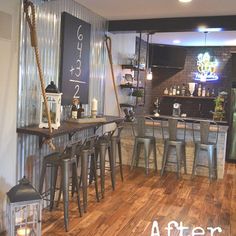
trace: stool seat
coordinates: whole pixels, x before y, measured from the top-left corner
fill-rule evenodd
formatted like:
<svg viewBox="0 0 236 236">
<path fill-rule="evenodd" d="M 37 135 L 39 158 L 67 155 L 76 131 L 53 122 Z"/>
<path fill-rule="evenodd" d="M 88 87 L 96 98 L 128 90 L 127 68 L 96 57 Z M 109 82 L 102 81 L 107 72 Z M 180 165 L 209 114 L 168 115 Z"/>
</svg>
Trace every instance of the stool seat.
<svg viewBox="0 0 236 236">
<path fill-rule="evenodd" d="M 212 142 L 210 142 L 207 144 L 206 144 L 199 142 L 195 142 L 194 144 L 198 146 L 202 149 L 206 149 L 210 146 L 214 146 L 216 149 L 216 144 Z"/>
</svg>

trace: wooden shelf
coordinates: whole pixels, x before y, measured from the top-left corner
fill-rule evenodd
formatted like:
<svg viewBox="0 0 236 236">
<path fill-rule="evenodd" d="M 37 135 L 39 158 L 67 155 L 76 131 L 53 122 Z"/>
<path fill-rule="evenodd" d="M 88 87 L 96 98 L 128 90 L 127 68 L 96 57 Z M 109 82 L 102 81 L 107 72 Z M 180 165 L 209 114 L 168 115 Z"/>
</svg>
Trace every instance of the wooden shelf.
<svg viewBox="0 0 236 236">
<path fill-rule="evenodd" d="M 121 89 L 125 88 L 129 88 L 140 89 L 144 89 L 144 87 L 140 86 L 142 87 L 138 87 L 130 84 L 120 84 Z"/>
<path fill-rule="evenodd" d="M 130 107 L 134 108 L 136 106 L 131 104 L 126 103 L 122 103 L 121 102 L 120 107 Z"/>
<path fill-rule="evenodd" d="M 183 96 L 169 95 L 162 95 L 163 98 L 173 98 L 174 100 L 174 98 L 189 99 L 202 99 L 213 100 L 217 98 L 215 97 L 209 97 L 195 96 Z"/>
<path fill-rule="evenodd" d="M 122 69 L 129 69 L 134 70 L 138 70 L 138 66 L 131 65 L 127 64 L 122 64 L 121 67 L 122 65 Z M 140 71 L 144 71 L 146 69 L 144 68 L 139 68 Z"/>
</svg>

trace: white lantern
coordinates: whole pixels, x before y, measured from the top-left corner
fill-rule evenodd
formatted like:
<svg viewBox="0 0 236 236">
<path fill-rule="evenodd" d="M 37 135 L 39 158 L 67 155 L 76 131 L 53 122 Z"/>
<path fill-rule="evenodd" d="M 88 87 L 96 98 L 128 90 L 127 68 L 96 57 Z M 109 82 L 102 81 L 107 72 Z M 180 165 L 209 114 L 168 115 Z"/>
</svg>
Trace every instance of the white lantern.
<svg viewBox="0 0 236 236">
<path fill-rule="evenodd" d="M 20 180 L 18 185 L 14 186 L 7 194 L 7 218 L 8 234 L 6 235 L 13 236 L 41 236 L 41 226 L 42 204 L 42 200 L 40 195 L 25 177 Z"/>
<path fill-rule="evenodd" d="M 60 128 L 60 121 L 61 103 L 61 99 L 62 93 L 59 93 L 58 90 L 53 82 L 53 80 L 50 85 L 47 86 L 46 91 L 46 96 L 49 110 L 51 118 L 51 124 L 52 128 L 57 129 L 59 126 Z M 41 102 L 40 115 L 40 119 L 39 128 L 49 128 L 47 115 L 44 102 L 43 96 L 41 96 Z"/>
</svg>

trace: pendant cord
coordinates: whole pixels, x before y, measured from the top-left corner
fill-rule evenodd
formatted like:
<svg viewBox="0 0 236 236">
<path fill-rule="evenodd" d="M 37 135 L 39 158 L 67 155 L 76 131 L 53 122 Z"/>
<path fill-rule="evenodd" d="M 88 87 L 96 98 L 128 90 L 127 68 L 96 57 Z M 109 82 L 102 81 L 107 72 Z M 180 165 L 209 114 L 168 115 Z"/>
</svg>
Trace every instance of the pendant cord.
<svg viewBox="0 0 236 236">
<path fill-rule="evenodd" d="M 205 48 L 206 46 L 207 34 L 209 32 L 205 31 L 204 33 L 205 35 Z"/>
</svg>

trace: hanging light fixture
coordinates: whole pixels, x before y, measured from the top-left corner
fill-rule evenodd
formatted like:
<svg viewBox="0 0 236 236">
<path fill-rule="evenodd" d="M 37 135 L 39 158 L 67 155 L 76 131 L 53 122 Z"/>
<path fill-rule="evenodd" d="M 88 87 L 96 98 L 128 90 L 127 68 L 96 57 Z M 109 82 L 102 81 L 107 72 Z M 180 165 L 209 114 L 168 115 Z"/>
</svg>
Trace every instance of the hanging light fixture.
<svg viewBox="0 0 236 236">
<path fill-rule="evenodd" d="M 152 80 L 153 76 L 152 74 L 151 67 L 149 65 L 149 32 L 147 35 L 147 44 L 146 59 L 146 79 L 148 80 Z M 152 37 L 151 40 L 152 42 Z"/>
</svg>

